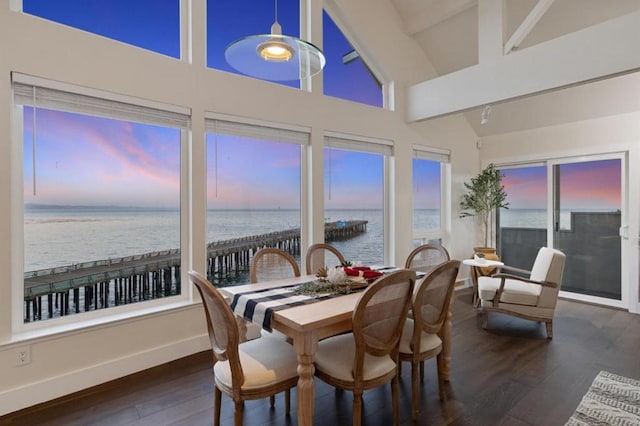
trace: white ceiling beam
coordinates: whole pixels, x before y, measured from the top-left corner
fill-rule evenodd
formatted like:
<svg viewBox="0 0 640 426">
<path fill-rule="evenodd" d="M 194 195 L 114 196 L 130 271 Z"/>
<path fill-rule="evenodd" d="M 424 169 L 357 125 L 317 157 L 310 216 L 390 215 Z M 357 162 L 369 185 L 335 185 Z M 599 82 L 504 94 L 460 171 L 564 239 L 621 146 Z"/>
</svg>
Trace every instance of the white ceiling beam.
<svg viewBox="0 0 640 426">
<path fill-rule="evenodd" d="M 476 5 L 478 0 L 451 0 L 439 1 L 433 1 L 426 5 L 418 12 L 413 14 L 409 17 L 405 17 L 404 22 L 405 32 L 409 35 L 414 35 L 430 28 Z"/>
<path fill-rule="evenodd" d="M 483 0 L 478 5 L 478 62 L 481 63 L 499 60 L 503 55 L 504 30 L 505 26 L 504 11 L 504 0 Z"/>
<path fill-rule="evenodd" d="M 513 49 L 518 47 L 539 21 L 553 3 L 555 0 L 539 0 L 527 16 L 505 44 L 504 49 L 504 55 L 509 54 Z"/>
<path fill-rule="evenodd" d="M 411 86 L 407 90 L 407 120 L 413 122 L 465 111 L 486 105 L 505 101 L 640 70 L 640 53 L 637 48 L 640 41 L 640 10 L 563 36 L 513 53 L 491 62 L 483 63 Z"/>
</svg>

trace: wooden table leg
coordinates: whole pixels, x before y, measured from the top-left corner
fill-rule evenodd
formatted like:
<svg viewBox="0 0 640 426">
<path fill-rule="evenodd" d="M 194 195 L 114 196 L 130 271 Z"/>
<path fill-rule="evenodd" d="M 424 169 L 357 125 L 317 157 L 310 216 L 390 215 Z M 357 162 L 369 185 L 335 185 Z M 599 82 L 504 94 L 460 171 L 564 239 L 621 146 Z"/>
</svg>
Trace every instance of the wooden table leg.
<svg viewBox="0 0 640 426">
<path fill-rule="evenodd" d="M 294 337 L 294 348 L 297 354 L 298 366 L 297 370 L 299 377 L 297 388 L 298 425 L 302 426 L 313 425 L 314 413 L 314 400 L 315 396 L 314 385 L 314 376 L 315 368 L 313 363 L 314 357 L 317 347 L 317 339 L 314 333 L 310 332 L 299 336 Z"/>
</svg>

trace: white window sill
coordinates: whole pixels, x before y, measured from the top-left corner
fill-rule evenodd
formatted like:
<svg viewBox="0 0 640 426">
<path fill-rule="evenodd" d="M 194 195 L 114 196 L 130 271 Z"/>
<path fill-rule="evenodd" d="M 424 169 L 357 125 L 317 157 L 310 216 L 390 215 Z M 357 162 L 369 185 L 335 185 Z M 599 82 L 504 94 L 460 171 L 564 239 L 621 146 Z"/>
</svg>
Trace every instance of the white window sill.
<svg viewBox="0 0 640 426">
<path fill-rule="evenodd" d="M 33 323 L 34 327 L 31 329 L 24 330 L 14 333 L 9 341 L 0 343 L 1 348 L 6 349 L 29 342 L 44 341 L 85 332 L 90 329 L 95 329 L 112 327 L 125 323 L 139 320 L 143 317 L 147 318 L 155 316 L 161 316 L 171 312 L 183 310 L 198 309 L 201 305 L 200 301 L 181 300 L 171 303 L 167 303 L 124 312 L 104 314 L 87 319 L 79 319 L 81 315 L 73 315 L 66 318 L 75 317 L 76 321 L 68 322 L 62 324 L 58 323 L 47 326 L 45 322 Z M 32 324 L 28 324 L 24 327 L 28 328 Z"/>
</svg>

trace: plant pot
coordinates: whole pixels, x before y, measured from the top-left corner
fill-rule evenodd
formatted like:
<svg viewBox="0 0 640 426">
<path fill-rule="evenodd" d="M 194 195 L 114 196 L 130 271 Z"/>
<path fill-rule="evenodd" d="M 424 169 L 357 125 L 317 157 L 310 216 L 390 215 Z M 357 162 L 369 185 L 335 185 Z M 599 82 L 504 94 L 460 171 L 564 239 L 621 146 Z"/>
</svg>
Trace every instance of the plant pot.
<svg viewBox="0 0 640 426">
<path fill-rule="evenodd" d="M 500 259 L 496 252 L 496 248 L 486 247 L 474 247 L 474 255 L 479 255 L 477 256 L 483 257 L 488 260 L 494 260 L 499 261 Z M 477 269 L 478 275 L 481 276 L 489 276 L 493 274 L 497 271 L 498 267 L 483 267 Z"/>
</svg>

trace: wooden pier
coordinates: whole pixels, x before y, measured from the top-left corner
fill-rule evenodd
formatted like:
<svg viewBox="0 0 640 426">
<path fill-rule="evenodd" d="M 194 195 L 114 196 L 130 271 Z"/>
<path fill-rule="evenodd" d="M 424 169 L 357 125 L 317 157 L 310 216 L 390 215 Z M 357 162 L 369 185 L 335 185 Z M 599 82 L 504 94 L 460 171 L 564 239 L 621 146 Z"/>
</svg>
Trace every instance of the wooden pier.
<svg viewBox="0 0 640 426">
<path fill-rule="evenodd" d="M 167 250 L 115 259 L 102 260 L 24 273 L 24 321 L 27 322 L 137 302 L 171 295 L 180 294 L 180 265 L 181 257 L 179 249 Z M 207 247 L 207 274 L 214 283 L 225 277 L 233 276 L 248 271 L 253 254 L 262 247 L 278 247 L 294 255 L 300 254 L 300 229 L 296 228 L 288 230 L 209 243 Z M 325 224 L 325 242 L 351 238 L 366 231 L 367 220 L 329 222 Z"/>
</svg>

